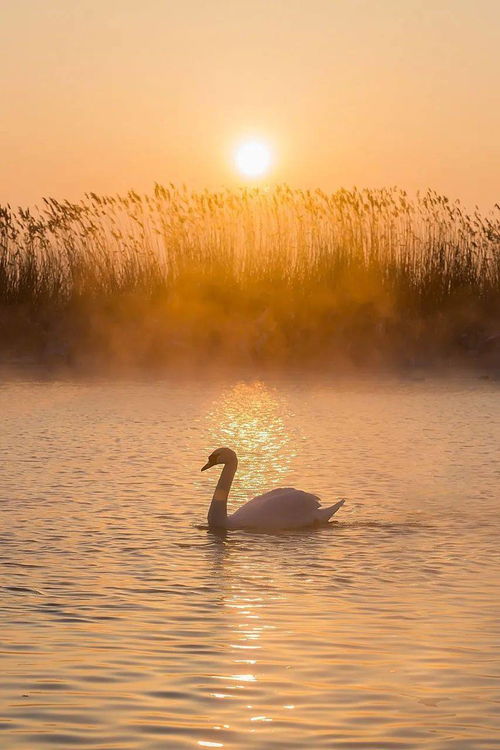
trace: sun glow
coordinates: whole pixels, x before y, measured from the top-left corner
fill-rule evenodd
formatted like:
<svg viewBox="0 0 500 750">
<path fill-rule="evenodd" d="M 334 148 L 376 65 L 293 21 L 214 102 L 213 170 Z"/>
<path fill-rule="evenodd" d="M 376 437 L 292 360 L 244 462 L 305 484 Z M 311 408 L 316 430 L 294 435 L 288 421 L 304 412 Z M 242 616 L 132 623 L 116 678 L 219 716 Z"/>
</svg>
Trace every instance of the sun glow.
<svg viewBox="0 0 500 750">
<path fill-rule="evenodd" d="M 239 145 L 235 153 L 235 164 L 239 172 L 247 177 L 253 178 L 262 176 L 269 170 L 272 160 L 272 155 L 270 147 L 262 141 L 253 140 L 247 141 Z"/>
</svg>

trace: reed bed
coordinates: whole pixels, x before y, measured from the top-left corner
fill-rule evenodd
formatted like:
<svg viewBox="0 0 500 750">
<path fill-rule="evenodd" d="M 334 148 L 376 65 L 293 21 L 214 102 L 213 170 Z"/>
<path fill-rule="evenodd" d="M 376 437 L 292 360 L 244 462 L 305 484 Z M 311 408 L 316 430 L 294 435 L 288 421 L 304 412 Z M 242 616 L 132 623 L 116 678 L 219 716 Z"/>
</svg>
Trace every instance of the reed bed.
<svg viewBox="0 0 500 750">
<path fill-rule="evenodd" d="M 431 190 L 410 199 L 403 189 L 340 190 L 332 194 L 284 187 L 196 192 L 158 184 L 150 195 L 98 196 L 92 192 L 76 203 L 46 198 L 38 209 L 0 207 L 0 351 L 6 357 L 26 356 L 45 361 L 153 366 L 189 361 L 197 366 L 214 362 L 272 363 L 300 366 L 330 362 L 357 365 L 418 362 L 478 354 L 484 341 L 495 340 L 500 312 L 500 207 L 487 216 L 467 210 Z"/>
</svg>

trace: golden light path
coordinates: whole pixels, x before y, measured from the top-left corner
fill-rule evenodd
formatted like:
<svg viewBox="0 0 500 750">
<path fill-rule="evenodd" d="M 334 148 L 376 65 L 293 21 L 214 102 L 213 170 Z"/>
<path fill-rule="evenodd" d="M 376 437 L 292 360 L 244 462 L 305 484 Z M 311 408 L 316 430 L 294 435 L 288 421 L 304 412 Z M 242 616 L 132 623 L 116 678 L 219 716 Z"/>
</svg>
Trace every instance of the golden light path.
<svg viewBox="0 0 500 750">
<path fill-rule="evenodd" d="M 220 554 L 214 574 L 221 583 L 222 601 L 221 623 L 227 635 L 228 661 L 231 665 L 220 673 L 210 675 L 215 685 L 209 696 L 218 701 L 238 701 L 249 723 L 248 734 L 255 734 L 259 725 L 273 723 L 273 717 L 263 712 L 256 688 L 262 677 L 259 666 L 261 649 L 274 651 L 276 625 L 268 621 L 267 610 L 275 601 L 286 598 L 277 589 L 267 563 L 262 567 L 257 560 L 236 547 L 222 543 L 218 549 Z M 296 454 L 295 443 L 290 432 L 288 407 L 275 390 L 258 381 L 251 383 L 237 383 L 217 400 L 213 410 L 207 416 L 213 446 L 224 444 L 235 448 L 241 460 L 234 484 L 234 494 L 230 505 L 236 506 L 250 497 L 280 484 L 285 480 Z M 200 747 L 225 747 L 225 742 L 214 739 L 197 741 Z M 233 727 L 220 720 L 212 728 L 223 736 L 224 731 Z M 296 707 L 288 702 L 283 708 L 291 710 Z"/>
<path fill-rule="evenodd" d="M 258 381 L 251 383 L 238 383 L 219 398 L 208 416 L 208 427 L 213 447 L 226 445 L 236 450 L 240 461 L 229 500 L 230 511 L 252 497 L 281 485 L 288 473 L 296 453 L 295 441 L 290 433 L 289 416 L 286 405 L 275 390 Z"/>
</svg>

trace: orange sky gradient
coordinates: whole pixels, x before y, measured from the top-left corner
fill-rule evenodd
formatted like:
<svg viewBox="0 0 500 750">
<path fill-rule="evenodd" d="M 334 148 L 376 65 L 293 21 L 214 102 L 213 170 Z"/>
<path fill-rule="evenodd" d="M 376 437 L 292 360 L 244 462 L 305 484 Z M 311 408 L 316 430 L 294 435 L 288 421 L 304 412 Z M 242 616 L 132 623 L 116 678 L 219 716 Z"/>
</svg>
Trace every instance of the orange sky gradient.
<svg viewBox="0 0 500 750">
<path fill-rule="evenodd" d="M 500 198 L 500 103 L 499 96 L 500 2 L 494 0 L 250 0 L 63 0 L 0 0 L 1 179 L 0 202 L 29 204 L 46 195 L 77 200 L 86 190 L 100 193 L 150 189 L 155 181 L 184 183 L 193 188 L 234 186 L 245 182 L 234 170 L 232 149 L 246 137 L 261 137 L 274 146 L 275 164 L 266 181 L 331 190 L 341 187 L 398 185 L 411 191 L 429 186 L 487 210 Z"/>
</svg>

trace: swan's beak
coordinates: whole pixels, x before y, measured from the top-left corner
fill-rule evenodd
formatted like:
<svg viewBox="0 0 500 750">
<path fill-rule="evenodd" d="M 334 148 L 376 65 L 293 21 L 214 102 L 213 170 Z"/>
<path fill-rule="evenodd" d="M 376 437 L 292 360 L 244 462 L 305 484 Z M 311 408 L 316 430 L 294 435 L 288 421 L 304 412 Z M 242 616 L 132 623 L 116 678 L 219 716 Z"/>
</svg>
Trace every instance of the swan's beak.
<svg viewBox="0 0 500 750">
<path fill-rule="evenodd" d="M 209 460 L 201 469 L 202 472 L 212 467 L 213 465 Z"/>
</svg>

